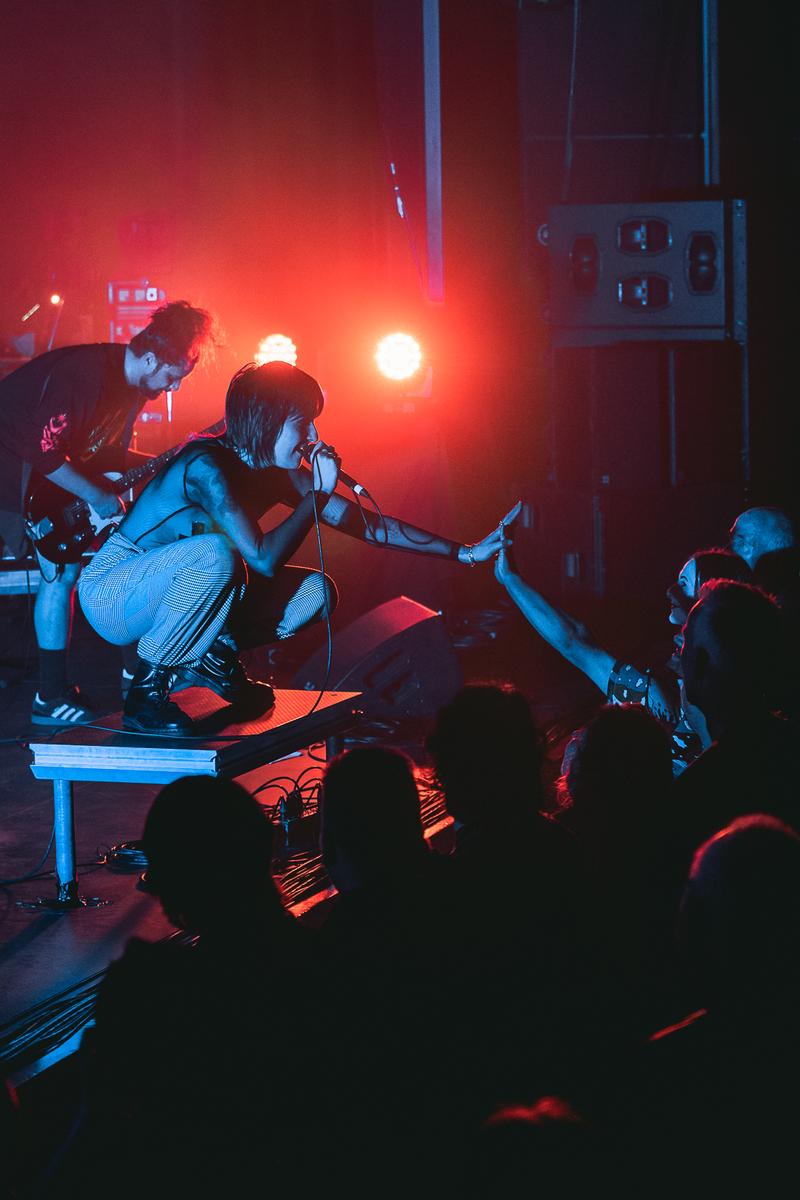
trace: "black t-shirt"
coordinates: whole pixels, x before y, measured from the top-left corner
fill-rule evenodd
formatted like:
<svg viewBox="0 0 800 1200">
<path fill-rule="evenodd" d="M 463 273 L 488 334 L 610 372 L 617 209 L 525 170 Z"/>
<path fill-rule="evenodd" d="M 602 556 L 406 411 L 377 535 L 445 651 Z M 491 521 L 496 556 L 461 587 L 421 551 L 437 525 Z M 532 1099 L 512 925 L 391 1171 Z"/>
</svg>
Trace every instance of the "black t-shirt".
<svg viewBox="0 0 800 1200">
<path fill-rule="evenodd" d="M 19 508 L 23 468 L 27 464 L 42 474 L 51 474 L 68 459 L 77 464 L 87 464 L 101 447 L 128 445 L 135 417 L 147 398 L 126 382 L 124 371 L 125 345 L 95 344 L 56 349 L 37 357 L 0 381 L 0 509 L 13 510 Z"/>
</svg>

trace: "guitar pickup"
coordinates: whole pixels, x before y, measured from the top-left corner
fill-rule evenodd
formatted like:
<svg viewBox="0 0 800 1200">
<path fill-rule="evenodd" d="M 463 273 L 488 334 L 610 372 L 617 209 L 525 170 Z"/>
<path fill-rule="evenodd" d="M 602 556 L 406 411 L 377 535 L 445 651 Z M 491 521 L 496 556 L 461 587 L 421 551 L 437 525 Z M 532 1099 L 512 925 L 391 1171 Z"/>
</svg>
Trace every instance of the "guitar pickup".
<svg viewBox="0 0 800 1200">
<path fill-rule="evenodd" d="M 54 531 L 54 522 L 48 517 L 43 517 L 38 523 L 34 524 L 30 522 L 26 522 L 26 529 L 32 541 L 37 542 Z"/>
<path fill-rule="evenodd" d="M 82 500 L 79 503 L 73 504 L 64 509 L 64 521 L 67 528 L 74 528 L 84 523 L 87 517 L 90 508 Z"/>
</svg>

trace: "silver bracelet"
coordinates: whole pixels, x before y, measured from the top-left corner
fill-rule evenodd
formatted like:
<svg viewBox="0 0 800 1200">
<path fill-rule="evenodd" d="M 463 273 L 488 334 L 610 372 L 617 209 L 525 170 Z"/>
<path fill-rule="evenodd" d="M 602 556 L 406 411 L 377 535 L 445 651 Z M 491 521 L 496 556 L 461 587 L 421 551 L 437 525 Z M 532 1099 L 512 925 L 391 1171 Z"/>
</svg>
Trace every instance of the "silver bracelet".
<svg viewBox="0 0 800 1200">
<path fill-rule="evenodd" d="M 475 567 L 477 565 L 474 556 L 473 550 L 473 546 L 465 544 L 465 548 L 467 556 L 468 563 L 471 567 Z"/>
</svg>

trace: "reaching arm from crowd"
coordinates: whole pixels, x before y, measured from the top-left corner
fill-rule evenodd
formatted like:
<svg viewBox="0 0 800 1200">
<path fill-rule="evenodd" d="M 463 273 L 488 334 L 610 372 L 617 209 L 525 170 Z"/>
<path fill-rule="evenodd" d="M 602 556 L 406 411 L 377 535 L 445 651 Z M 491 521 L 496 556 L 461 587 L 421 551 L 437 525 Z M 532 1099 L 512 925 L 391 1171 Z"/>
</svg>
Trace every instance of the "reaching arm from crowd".
<svg viewBox="0 0 800 1200">
<path fill-rule="evenodd" d="M 502 548 L 495 563 L 495 576 L 526 619 L 541 637 L 567 660 L 583 672 L 605 694 L 615 660 L 612 655 L 597 644 L 586 626 L 548 601 L 518 574 L 509 548 Z"/>
</svg>

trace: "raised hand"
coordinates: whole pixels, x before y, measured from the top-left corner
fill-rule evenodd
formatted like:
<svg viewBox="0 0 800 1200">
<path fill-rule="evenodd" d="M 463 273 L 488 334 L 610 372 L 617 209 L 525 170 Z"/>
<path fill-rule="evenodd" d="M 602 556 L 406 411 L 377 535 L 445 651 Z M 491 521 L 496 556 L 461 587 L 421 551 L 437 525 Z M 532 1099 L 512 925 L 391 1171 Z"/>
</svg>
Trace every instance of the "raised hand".
<svg viewBox="0 0 800 1200">
<path fill-rule="evenodd" d="M 519 516 L 522 510 L 522 502 L 518 501 L 502 519 L 496 528 L 479 542 L 469 546 L 463 546 L 459 553 L 459 561 L 476 564 L 488 561 L 500 553 L 503 548 L 511 546 L 510 528 Z"/>
<path fill-rule="evenodd" d="M 496 557 L 494 565 L 494 573 L 497 580 L 502 586 L 506 586 L 511 578 L 517 575 L 517 569 L 513 554 L 513 545 L 509 544 L 502 547 Z"/>
</svg>

